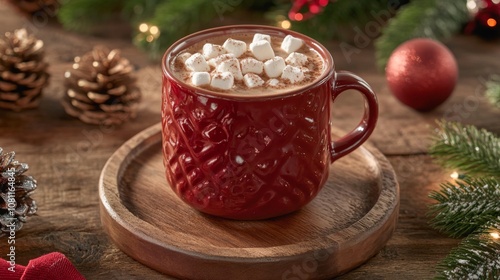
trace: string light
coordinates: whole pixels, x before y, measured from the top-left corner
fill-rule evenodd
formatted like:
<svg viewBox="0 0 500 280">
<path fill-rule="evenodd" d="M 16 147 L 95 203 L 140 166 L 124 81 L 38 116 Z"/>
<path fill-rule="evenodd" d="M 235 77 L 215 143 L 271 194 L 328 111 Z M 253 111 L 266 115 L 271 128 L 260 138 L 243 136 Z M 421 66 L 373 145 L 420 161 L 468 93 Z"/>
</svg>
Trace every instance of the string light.
<svg viewBox="0 0 500 280">
<path fill-rule="evenodd" d="M 279 21 L 279 26 L 284 29 L 290 29 L 291 27 L 291 22 L 288 20 L 284 20 L 280 22 Z"/>
<path fill-rule="evenodd" d="M 154 25 L 150 25 L 146 23 L 141 23 L 138 28 L 141 33 L 136 36 L 136 40 L 140 41 L 144 40 L 148 42 L 148 43 L 152 43 L 154 41 L 159 37 L 161 32 L 160 31 L 159 27 Z"/>
<path fill-rule="evenodd" d="M 148 24 L 144 23 L 141 23 L 139 26 L 139 31 L 143 33 L 147 32 L 149 28 Z"/>
<path fill-rule="evenodd" d="M 467 8 L 470 10 L 474 10 L 473 11 L 477 10 L 478 6 L 477 8 L 477 4 L 475 0 L 468 0 L 466 6 L 467 4 Z"/>
<path fill-rule="evenodd" d="M 495 27 L 497 25 L 497 21 L 495 19 L 491 18 L 490 17 L 487 21 L 487 25 L 490 27 Z"/>
<path fill-rule="evenodd" d="M 320 12 L 320 7 L 317 5 L 313 5 L 315 4 L 311 5 L 309 8 L 309 11 L 314 14 L 316 14 Z"/>
<path fill-rule="evenodd" d="M 153 35 L 157 35 L 159 32 L 159 28 L 156 26 L 152 26 L 149 28 L 149 32 Z"/>
<path fill-rule="evenodd" d="M 297 13 L 294 15 L 294 19 L 297 21 L 299 21 L 303 20 L 304 17 L 302 13 Z"/>
<path fill-rule="evenodd" d="M 497 232 L 491 232 L 490 235 L 493 239 L 500 239 L 500 234 Z"/>
<path fill-rule="evenodd" d="M 284 29 L 290 29 L 292 25 L 291 21 L 287 19 L 288 18 L 282 15 L 277 15 L 275 18 L 277 28 L 278 27 L 280 27 Z"/>
<path fill-rule="evenodd" d="M 455 180 L 459 178 L 459 173 L 455 171 L 456 172 L 454 172 L 449 176 L 453 179 L 455 179 Z"/>
<path fill-rule="evenodd" d="M 318 14 L 329 4 L 330 0 L 294 0 L 292 7 L 289 12 L 288 16 L 291 21 L 302 21 L 310 18 Z"/>
</svg>

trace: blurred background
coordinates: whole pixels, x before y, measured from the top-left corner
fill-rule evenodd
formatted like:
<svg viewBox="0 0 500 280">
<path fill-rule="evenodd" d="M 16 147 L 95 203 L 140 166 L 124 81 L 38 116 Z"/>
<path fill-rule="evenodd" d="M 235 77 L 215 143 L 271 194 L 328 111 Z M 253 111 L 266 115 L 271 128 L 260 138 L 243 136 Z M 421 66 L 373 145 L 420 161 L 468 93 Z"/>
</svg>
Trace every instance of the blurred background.
<svg viewBox="0 0 500 280">
<path fill-rule="evenodd" d="M 57 22 L 69 30 L 95 35 L 110 36 L 128 36 L 138 46 L 150 54 L 151 58 L 158 58 L 171 43 L 186 35 L 199 30 L 222 25 L 250 23 L 272 25 L 295 30 L 310 36 L 325 44 L 333 39 L 347 43 L 343 49 L 347 53 L 355 51 L 375 42 L 378 68 L 383 68 L 391 52 L 401 43 L 416 37 L 426 37 L 442 40 L 461 32 L 472 35 L 477 35 L 487 40 L 496 39 L 500 33 L 499 24 L 500 5 L 497 0 L 446 0 L 442 1 L 428 0 L 415 1 L 405 0 L 272 0 L 218 0 L 214 1 L 198 0 L 60 0 L 5 0 L 36 23 Z"/>
</svg>

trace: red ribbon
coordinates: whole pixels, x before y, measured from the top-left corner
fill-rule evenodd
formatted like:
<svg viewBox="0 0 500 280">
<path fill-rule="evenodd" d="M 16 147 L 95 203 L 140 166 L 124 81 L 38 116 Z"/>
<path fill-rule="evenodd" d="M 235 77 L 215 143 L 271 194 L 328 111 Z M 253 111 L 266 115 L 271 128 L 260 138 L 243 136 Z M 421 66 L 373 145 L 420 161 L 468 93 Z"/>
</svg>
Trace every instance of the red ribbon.
<svg viewBox="0 0 500 280">
<path fill-rule="evenodd" d="M 86 280 L 77 270 L 69 260 L 62 253 L 54 252 L 29 261 L 28 265 L 24 266 L 16 264 L 12 267 L 10 262 L 0 258 L 0 279 L 5 280 L 69 280 L 67 279 L 76 280 Z"/>
</svg>

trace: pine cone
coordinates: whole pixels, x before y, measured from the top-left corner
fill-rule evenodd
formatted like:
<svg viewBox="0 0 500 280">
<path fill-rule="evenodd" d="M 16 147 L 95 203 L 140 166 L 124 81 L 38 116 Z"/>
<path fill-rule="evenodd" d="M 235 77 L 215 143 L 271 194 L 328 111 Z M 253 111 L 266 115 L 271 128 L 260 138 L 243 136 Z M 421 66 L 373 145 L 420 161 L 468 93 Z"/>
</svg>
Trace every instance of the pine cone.
<svg viewBox="0 0 500 280">
<path fill-rule="evenodd" d="M 43 41 L 36 39 L 34 35 L 29 35 L 25 28 L 5 33 L 5 37 L 0 40 L 0 108 L 9 109 L 16 111 L 24 109 L 34 108 L 38 106 L 43 88 L 48 84 L 49 75 L 47 71 L 48 64 L 44 60 Z"/>
<path fill-rule="evenodd" d="M 55 16 L 56 12 L 60 5 L 58 0 L 7 0 L 7 4 L 8 3 L 13 6 L 19 11 L 24 14 L 29 15 L 33 15 L 38 13 L 42 13 L 51 16 Z"/>
<path fill-rule="evenodd" d="M 3 153 L 3 150 L 0 146 L 0 236 L 10 232 L 20 230 L 25 222 L 27 217 L 35 214 L 37 210 L 37 206 L 34 200 L 30 197 L 38 185 L 36 181 L 32 176 L 22 175 L 29 169 L 28 165 L 14 160 L 15 152 Z"/>
<path fill-rule="evenodd" d="M 62 102 L 66 112 L 70 115 L 78 118 L 84 122 L 92 124 L 117 125 L 121 124 L 127 120 L 136 116 L 136 112 L 141 96 L 141 92 L 135 83 L 136 79 L 131 75 L 133 68 L 128 59 L 120 57 L 119 50 L 115 49 L 111 51 L 103 47 L 96 47 L 90 52 L 80 57 L 76 57 L 73 65 L 73 69 L 65 73 L 66 83 L 66 93 Z"/>
</svg>

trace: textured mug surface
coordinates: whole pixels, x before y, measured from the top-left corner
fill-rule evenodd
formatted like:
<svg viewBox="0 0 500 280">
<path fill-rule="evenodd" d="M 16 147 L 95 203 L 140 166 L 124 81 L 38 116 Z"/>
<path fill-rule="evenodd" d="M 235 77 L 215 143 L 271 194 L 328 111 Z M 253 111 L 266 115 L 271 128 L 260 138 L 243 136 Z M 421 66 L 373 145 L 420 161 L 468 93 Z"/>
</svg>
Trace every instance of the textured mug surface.
<svg viewBox="0 0 500 280">
<path fill-rule="evenodd" d="M 175 193 L 185 202 L 202 212 L 227 218 L 247 220 L 275 217 L 298 210 L 316 196 L 326 181 L 330 165 L 333 161 L 358 147 L 372 133 L 377 117 L 377 106 L 375 94 L 360 78 L 349 73 L 335 74 L 331 54 L 317 42 L 303 35 L 277 28 L 261 26 L 232 26 L 207 30 L 185 37 L 172 45 L 163 57 L 162 124 L 162 144 L 167 181 Z M 319 53 L 324 60 L 325 71 L 315 82 L 302 88 L 275 95 L 264 92 L 260 95 L 247 96 L 213 92 L 190 86 L 176 79 L 168 67 L 178 53 L 193 44 L 214 36 L 238 33 L 263 33 L 281 37 L 291 34 L 302 39 Z M 337 142 L 332 142 L 330 138 L 330 116 L 331 100 L 347 88 L 361 91 L 365 97 L 365 116 L 358 127 Z M 342 82 L 337 77 L 343 76 Z"/>
</svg>

